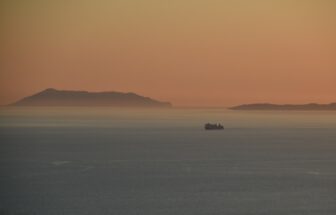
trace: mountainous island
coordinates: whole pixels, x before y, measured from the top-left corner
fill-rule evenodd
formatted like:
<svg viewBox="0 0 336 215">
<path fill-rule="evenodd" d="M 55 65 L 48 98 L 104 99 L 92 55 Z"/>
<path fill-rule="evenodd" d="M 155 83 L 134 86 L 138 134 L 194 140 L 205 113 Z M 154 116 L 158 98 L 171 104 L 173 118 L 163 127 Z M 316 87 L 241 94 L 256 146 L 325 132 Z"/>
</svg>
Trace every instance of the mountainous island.
<svg viewBox="0 0 336 215">
<path fill-rule="evenodd" d="M 229 108 L 229 109 L 236 110 L 305 110 L 309 111 L 320 110 L 326 111 L 331 110 L 336 110 L 336 103 L 324 104 L 318 104 L 314 103 L 306 104 L 284 104 L 284 105 L 265 103 L 257 103 L 255 104 L 245 104 Z"/>
<path fill-rule="evenodd" d="M 152 99 L 148 97 L 141 96 L 134 93 L 110 92 L 95 92 L 79 91 L 59 90 L 51 88 L 47 89 L 33 95 L 24 98 L 10 105 L 13 106 L 101 106 L 124 107 L 147 107 L 164 108 L 168 108 L 172 107 L 171 103 L 167 102 L 163 102 Z"/>
</svg>

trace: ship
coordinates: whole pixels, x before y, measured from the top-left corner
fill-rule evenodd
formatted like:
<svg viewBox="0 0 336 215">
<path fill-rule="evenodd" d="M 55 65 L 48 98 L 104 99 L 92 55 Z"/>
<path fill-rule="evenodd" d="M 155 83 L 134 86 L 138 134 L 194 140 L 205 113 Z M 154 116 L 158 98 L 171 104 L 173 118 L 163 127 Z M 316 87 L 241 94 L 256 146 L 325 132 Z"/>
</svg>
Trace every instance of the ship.
<svg viewBox="0 0 336 215">
<path fill-rule="evenodd" d="M 217 124 L 218 123 L 213 124 L 209 123 L 206 123 L 204 127 L 206 131 L 207 130 L 220 130 L 224 129 L 224 126 L 219 123 Z"/>
</svg>

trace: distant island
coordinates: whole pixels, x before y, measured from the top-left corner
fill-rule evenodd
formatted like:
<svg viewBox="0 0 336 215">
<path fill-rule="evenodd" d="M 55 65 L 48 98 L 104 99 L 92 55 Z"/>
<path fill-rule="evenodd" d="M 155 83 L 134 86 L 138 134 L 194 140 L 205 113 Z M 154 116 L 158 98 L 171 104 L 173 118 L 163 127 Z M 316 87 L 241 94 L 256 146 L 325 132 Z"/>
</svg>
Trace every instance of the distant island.
<svg viewBox="0 0 336 215">
<path fill-rule="evenodd" d="M 125 107 L 147 107 L 168 108 L 172 107 L 171 103 L 167 102 L 163 102 L 152 99 L 148 97 L 141 96 L 134 93 L 110 92 L 95 92 L 79 91 L 59 90 L 51 88 L 47 89 L 33 95 L 24 98 L 10 105 L 13 106 L 102 106 Z"/>
<path fill-rule="evenodd" d="M 309 111 L 318 110 L 325 110 L 323 111 L 332 110 L 336 110 L 336 103 L 324 104 L 318 104 L 314 103 L 306 104 L 287 104 L 281 105 L 277 104 L 261 103 L 258 103 L 254 104 L 247 104 L 236 106 L 230 108 L 228 109 L 237 110 L 311 110 Z"/>
</svg>

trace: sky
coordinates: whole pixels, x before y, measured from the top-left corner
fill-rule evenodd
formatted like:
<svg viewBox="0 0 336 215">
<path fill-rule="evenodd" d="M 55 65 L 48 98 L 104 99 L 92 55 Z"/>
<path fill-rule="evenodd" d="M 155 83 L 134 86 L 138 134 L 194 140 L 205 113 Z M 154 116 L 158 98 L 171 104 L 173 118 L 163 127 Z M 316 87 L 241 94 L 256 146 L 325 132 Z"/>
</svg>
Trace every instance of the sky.
<svg viewBox="0 0 336 215">
<path fill-rule="evenodd" d="M 266 102 L 279 103 L 308 103 L 312 102 L 325 103 L 336 102 L 336 1 L 332 0 L 173 0 L 166 1 L 150 0 L 0 0 L 0 7 L 0 105 L 4 105 L 47 88 L 73 90 L 133 92 L 160 100 L 172 102 L 176 106 L 229 106 L 244 103 Z"/>
</svg>

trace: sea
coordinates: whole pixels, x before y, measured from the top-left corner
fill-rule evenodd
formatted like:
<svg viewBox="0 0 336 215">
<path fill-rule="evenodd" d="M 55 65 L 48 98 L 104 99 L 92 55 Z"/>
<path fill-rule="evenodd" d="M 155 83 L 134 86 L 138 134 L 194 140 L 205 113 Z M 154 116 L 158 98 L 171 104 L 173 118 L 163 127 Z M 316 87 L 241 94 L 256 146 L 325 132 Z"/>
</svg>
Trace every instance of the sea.
<svg viewBox="0 0 336 215">
<path fill-rule="evenodd" d="M 336 112 L 318 111 L 235 111 L 222 108 L 127 109 L 101 107 L 1 107 L 0 112 L 0 215 L 7 215 L 209 215 L 336 215 Z M 225 130 L 204 130 L 204 124 L 209 122 L 224 124 Z"/>
</svg>

